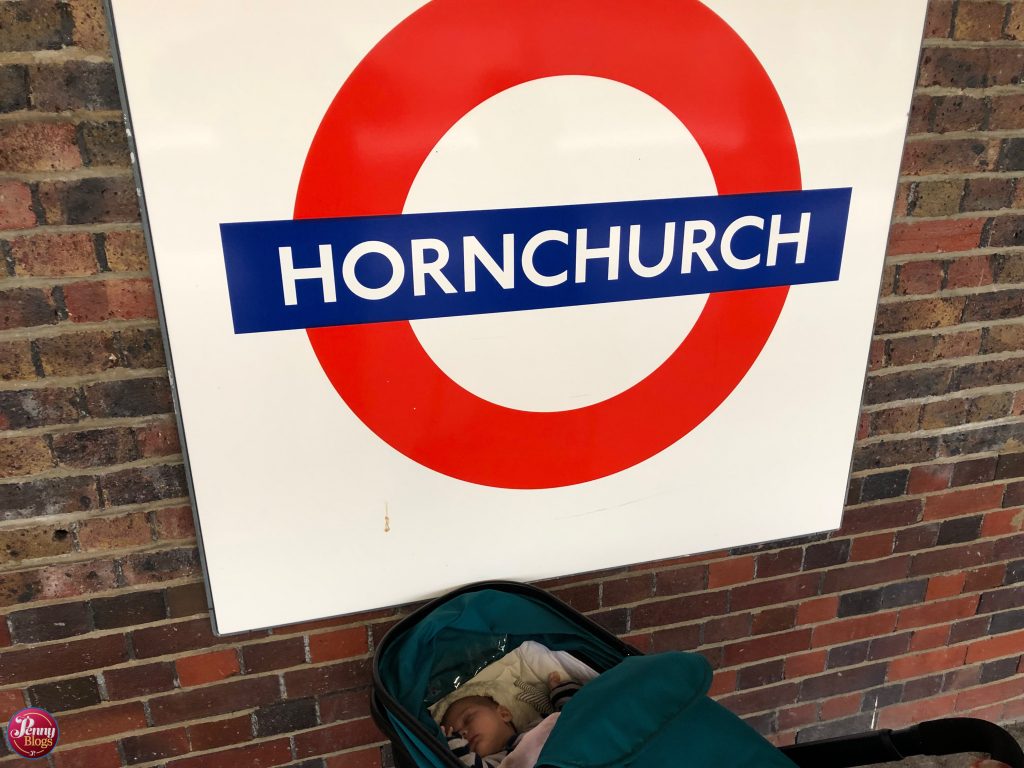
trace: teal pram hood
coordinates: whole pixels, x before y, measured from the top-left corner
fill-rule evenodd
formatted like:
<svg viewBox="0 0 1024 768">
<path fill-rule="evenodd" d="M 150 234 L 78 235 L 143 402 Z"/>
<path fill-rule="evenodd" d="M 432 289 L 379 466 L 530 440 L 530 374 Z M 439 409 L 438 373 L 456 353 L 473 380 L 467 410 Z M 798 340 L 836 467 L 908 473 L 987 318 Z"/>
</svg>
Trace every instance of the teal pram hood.
<svg viewBox="0 0 1024 768">
<path fill-rule="evenodd" d="M 462 765 L 448 751 L 441 732 L 427 711 L 427 706 L 455 689 L 488 664 L 531 639 L 551 649 L 570 652 L 603 674 L 582 688 L 565 707 L 540 756 L 538 766 L 589 768 L 620 766 L 662 768 L 667 765 L 758 767 L 792 768 L 794 764 L 746 724 L 707 697 L 712 671 L 702 656 L 677 652 L 643 656 L 580 615 L 561 610 L 528 591 L 482 589 L 457 595 L 403 622 L 382 642 L 375 660 L 375 689 L 382 699 L 388 720 L 417 767 Z"/>
</svg>

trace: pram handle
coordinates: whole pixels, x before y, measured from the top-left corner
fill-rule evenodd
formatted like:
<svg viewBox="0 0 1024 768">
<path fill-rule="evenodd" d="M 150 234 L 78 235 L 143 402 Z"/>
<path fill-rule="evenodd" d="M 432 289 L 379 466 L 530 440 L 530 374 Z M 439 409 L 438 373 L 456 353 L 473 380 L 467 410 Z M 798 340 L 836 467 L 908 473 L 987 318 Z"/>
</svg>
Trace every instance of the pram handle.
<svg viewBox="0 0 1024 768">
<path fill-rule="evenodd" d="M 897 731 L 887 729 L 862 734 L 782 747 L 782 752 L 800 768 L 849 768 L 899 760 L 915 755 L 944 755 L 968 752 L 983 752 L 1013 768 L 1024 768 L 1024 752 L 1016 741 L 1006 730 L 995 724 L 975 718 L 947 718 L 929 721 Z"/>
</svg>

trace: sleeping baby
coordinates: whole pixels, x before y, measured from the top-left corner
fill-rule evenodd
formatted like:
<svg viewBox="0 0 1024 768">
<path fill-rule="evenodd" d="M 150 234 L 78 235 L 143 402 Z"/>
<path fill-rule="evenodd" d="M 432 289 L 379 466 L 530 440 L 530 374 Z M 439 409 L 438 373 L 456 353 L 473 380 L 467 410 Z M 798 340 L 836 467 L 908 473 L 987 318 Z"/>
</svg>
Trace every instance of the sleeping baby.
<svg viewBox="0 0 1024 768">
<path fill-rule="evenodd" d="M 570 680 L 562 681 L 558 672 L 552 672 L 547 679 L 550 701 L 554 713 L 531 723 L 520 732 L 514 727 L 512 710 L 490 696 L 471 695 L 456 700 L 446 710 L 441 720 L 441 728 L 454 755 L 465 765 L 477 768 L 532 768 L 548 735 L 553 727 L 562 708 L 571 696 L 580 688 L 580 684 Z"/>
</svg>

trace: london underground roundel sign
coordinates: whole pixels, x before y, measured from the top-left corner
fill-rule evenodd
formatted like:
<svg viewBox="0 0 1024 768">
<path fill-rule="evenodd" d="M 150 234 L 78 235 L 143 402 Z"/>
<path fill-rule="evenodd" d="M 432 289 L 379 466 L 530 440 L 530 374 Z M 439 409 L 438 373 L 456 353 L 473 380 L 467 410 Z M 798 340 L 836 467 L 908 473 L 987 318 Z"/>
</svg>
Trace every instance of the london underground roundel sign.
<svg viewBox="0 0 1024 768">
<path fill-rule="evenodd" d="M 531 80 L 562 75 L 588 75 L 625 83 L 657 99 L 687 127 L 700 144 L 721 194 L 794 190 L 800 187 L 799 159 L 785 111 L 770 78 L 749 48 L 723 20 L 695 0 L 667 3 L 656 0 L 571 0 L 559 3 L 557 14 L 545 0 L 516 3 L 513 14 L 504 0 L 435 0 L 402 22 L 367 55 L 344 84 L 324 118 L 307 157 L 295 205 L 296 219 L 401 213 L 416 173 L 440 138 L 471 109 L 504 90 Z M 687 434 L 727 398 L 762 350 L 786 301 L 787 286 L 711 295 L 696 325 L 666 362 L 628 390 L 591 406 L 554 412 L 531 412 L 497 405 L 466 390 L 439 368 L 422 347 L 408 321 L 309 329 L 309 337 L 324 371 L 348 406 L 381 438 L 411 459 L 449 476 L 485 485 L 512 488 L 546 488 L 585 482 L 619 472 L 651 457 Z M 380 131 L 401 132 L 401 146 L 376 153 L 366 151 L 364 137 Z M 387 72 L 386 98 L 382 98 L 381 72 Z M 521 54 L 524 39 L 531 55 Z"/>
</svg>

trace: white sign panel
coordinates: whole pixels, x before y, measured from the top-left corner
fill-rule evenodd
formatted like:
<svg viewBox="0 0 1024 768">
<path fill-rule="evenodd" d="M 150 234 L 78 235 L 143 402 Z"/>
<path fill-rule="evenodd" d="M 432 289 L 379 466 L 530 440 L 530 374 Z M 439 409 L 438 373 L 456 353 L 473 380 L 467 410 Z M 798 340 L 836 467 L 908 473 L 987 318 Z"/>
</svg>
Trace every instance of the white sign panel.
<svg viewBox="0 0 1024 768">
<path fill-rule="evenodd" d="M 926 0 L 607 0 L 461 0 L 281 3 L 111 1 L 216 627 L 223 633 L 346 613 L 425 597 L 468 581 L 489 578 L 535 579 L 820 531 L 839 524 L 876 299 L 925 12 Z"/>
</svg>

